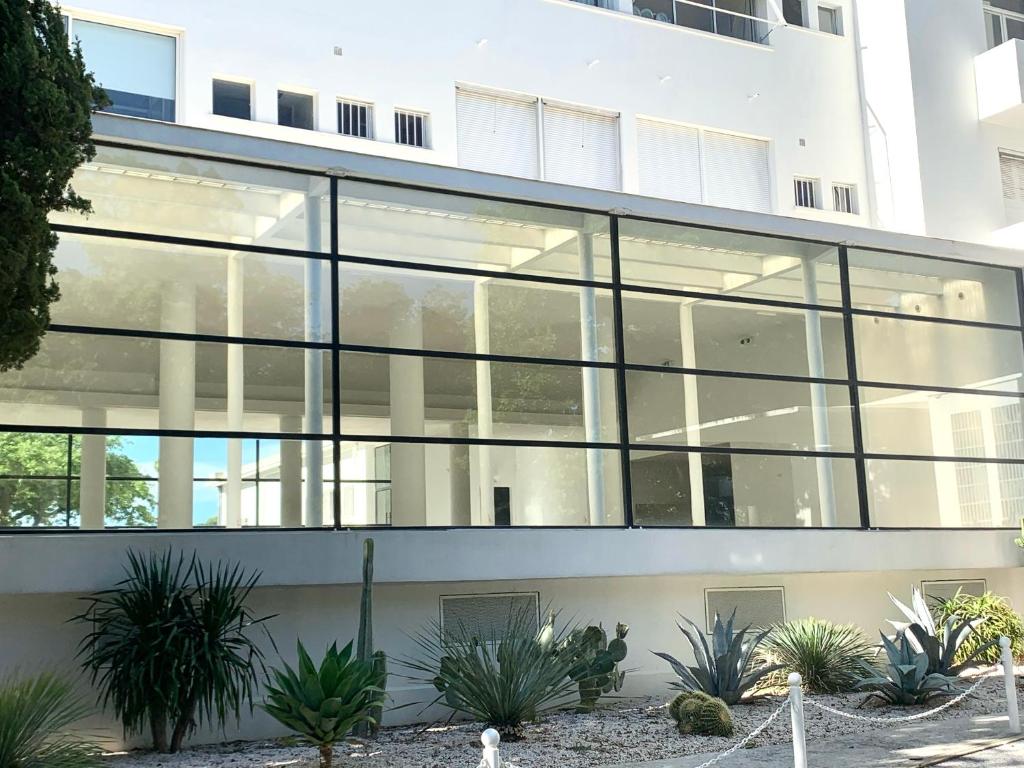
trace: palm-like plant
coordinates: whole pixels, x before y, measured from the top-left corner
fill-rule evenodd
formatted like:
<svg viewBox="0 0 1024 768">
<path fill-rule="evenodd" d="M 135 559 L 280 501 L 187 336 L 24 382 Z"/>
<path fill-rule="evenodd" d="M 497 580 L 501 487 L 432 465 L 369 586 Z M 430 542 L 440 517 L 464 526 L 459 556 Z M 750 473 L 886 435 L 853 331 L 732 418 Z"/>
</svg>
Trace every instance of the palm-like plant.
<svg viewBox="0 0 1024 768">
<path fill-rule="evenodd" d="M 377 724 L 373 713 L 381 707 L 386 696 L 378 670 L 374 663 L 353 657 L 353 645 L 350 641 L 340 653 L 335 642 L 328 649 L 318 670 L 301 643 L 297 641 L 298 669 L 294 670 L 285 663 L 283 670 L 272 669 L 274 683 L 268 684 L 267 700 L 261 707 L 280 722 L 297 733 L 304 740 L 318 748 L 322 768 L 331 768 L 334 744 L 344 738 L 362 723 Z"/>
<path fill-rule="evenodd" d="M 921 591 L 915 586 L 912 590 L 911 606 L 905 605 L 890 593 L 889 598 L 908 620 L 908 622 L 889 622 L 902 633 L 915 651 L 925 654 L 928 660 L 928 673 L 935 673 L 951 677 L 955 677 L 977 660 L 980 656 L 998 644 L 998 637 L 984 642 L 971 644 L 969 652 L 962 653 L 961 648 L 979 626 L 985 621 L 985 617 L 975 617 L 962 620 L 956 613 L 950 612 L 945 615 L 942 627 L 937 627 Z"/>
<path fill-rule="evenodd" d="M 805 687 L 809 692 L 830 694 L 851 691 L 862 677 L 863 663 L 871 659 L 871 649 L 858 628 L 852 624 L 840 625 L 814 618 L 804 618 L 777 625 L 771 629 L 763 644 L 764 648 L 760 655 L 765 661 L 778 664 L 787 672 L 796 672 L 801 675 Z"/>
<path fill-rule="evenodd" d="M 102 705 L 111 705 L 127 733 L 142 732 L 148 725 L 156 751 L 177 753 L 187 735 L 200 723 L 223 725 L 228 716 L 237 718 L 245 703 L 252 709 L 252 695 L 258 683 L 258 673 L 263 667 L 263 653 L 246 631 L 271 617 L 255 618 L 245 603 L 260 574 L 246 575 L 238 565 L 203 566 L 194 555 L 190 560 L 167 553 L 142 555 L 129 551 L 125 578 L 113 588 L 90 596 L 88 610 L 74 618 L 92 626 L 80 645 L 79 654 L 94 683 L 102 689 Z"/>
<path fill-rule="evenodd" d="M 757 667 L 754 658 L 758 647 L 771 630 L 753 633 L 748 639 L 749 626 L 734 633 L 733 627 L 735 616 L 735 610 L 725 626 L 716 612 L 712 643 L 710 647 L 699 627 L 687 618 L 681 617 L 691 628 L 685 628 L 677 622 L 677 626 L 691 646 L 697 665 L 688 667 L 667 653 L 655 652 L 656 655 L 668 662 L 680 679 L 671 683 L 672 687 L 685 691 L 701 691 L 720 699 L 730 706 L 738 702 L 744 694 L 753 688 L 767 675 L 781 668 L 780 664 L 764 664 Z"/>
<path fill-rule="evenodd" d="M 4 768 L 94 768 L 101 764 L 99 747 L 89 738 L 68 730 L 90 711 L 73 691 L 71 683 L 48 672 L 33 677 L 21 679 L 11 678 L 0 682 L 0 765 Z"/>
<path fill-rule="evenodd" d="M 955 693 L 955 678 L 929 671 L 929 659 L 927 653 L 916 649 L 905 633 L 900 633 L 895 642 L 882 634 L 881 639 L 887 655 L 888 663 L 884 674 L 865 662 L 862 667 L 864 675 L 855 688 L 872 691 L 869 698 L 876 697 L 887 703 L 905 706 L 923 704 L 933 697 Z"/>
</svg>

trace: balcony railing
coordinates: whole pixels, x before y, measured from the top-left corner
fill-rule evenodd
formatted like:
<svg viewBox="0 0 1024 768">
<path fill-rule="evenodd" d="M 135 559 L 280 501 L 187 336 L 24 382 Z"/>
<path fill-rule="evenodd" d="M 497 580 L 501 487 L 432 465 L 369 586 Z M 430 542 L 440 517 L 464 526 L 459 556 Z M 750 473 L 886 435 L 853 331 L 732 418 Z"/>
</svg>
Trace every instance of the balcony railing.
<svg viewBox="0 0 1024 768">
<path fill-rule="evenodd" d="M 633 0 L 634 15 L 758 44 L 767 44 L 771 33 L 780 23 L 758 14 L 758 3 L 748 0 Z"/>
</svg>

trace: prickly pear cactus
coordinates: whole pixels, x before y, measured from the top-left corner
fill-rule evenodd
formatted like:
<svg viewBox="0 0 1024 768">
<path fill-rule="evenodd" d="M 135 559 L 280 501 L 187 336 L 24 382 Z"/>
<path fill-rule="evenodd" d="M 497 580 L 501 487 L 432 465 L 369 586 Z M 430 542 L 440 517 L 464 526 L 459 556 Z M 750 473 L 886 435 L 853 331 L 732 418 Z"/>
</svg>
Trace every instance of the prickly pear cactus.
<svg viewBox="0 0 1024 768">
<path fill-rule="evenodd" d="M 588 712 L 593 711 L 601 695 L 621 690 L 626 672 L 619 672 L 618 663 L 623 661 L 627 653 L 625 638 L 628 632 L 628 626 L 620 622 L 616 626 L 615 636 L 610 642 L 607 638 L 607 634 L 601 625 L 588 627 L 574 631 L 566 641 L 566 647 L 571 649 L 576 656 L 576 665 L 571 674 L 572 679 L 578 683 L 580 701 L 576 708 L 576 712 Z"/>
<path fill-rule="evenodd" d="M 713 736 L 733 736 L 733 724 L 728 706 L 721 700 L 700 691 L 689 691 L 678 694 L 669 705 L 669 713 L 676 722 L 680 733 Z"/>
<path fill-rule="evenodd" d="M 373 539 L 365 539 L 363 547 L 363 580 L 360 604 L 359 624 L 356 655 L 359 660 L 372 665 L 375 673 L 375 684 L 385 689 L 387 680 L 386 657 L 384 651 L 373 651 L 372 608 L 374 545 Z M 355 735 L 365 738 L 376 735 L 383 711 L 382 707 L 375 707 L 370 713 L 374 719 L 374 723 L 363 722 L 356 726 Z"/>
</svg>

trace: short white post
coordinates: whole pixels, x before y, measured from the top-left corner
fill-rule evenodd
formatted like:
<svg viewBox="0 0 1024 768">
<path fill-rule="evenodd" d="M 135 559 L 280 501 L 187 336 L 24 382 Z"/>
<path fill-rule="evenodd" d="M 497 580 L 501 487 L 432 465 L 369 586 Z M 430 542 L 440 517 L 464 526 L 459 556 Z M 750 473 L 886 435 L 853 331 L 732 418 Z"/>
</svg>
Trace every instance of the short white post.
<svg viewBox="0 0 1024 768">
<path fill-rule="evenodd" d="M 788 680 L 790 691 L 789 695 L 791 718 L 794 761 L 794 768 L 807 768 L 805 728 L 802 691 L 801 687 L 802 681 L 800 673 L 790 673 Z"/>
<path fill-rule="evenodd" d="M 1016 734 L 1021 733 L 1020 719 L 1014 671 L 1014 662 L 1011 649 L 1011 643 L 1008 637 L 1002 636 L 999 640 L 1001 651 L 1001 659 L 1003 670 L 1008 713 L 1009 727 L 1011 733 Z"/>
<path fill-rule="evenodd" d="M 488 728 L 481 734 L 481 740 L 483 747 L 481 768 L 500 768 L 501 764 L 499 753 L 500 734 L 494 729 Z"/>
</svg>

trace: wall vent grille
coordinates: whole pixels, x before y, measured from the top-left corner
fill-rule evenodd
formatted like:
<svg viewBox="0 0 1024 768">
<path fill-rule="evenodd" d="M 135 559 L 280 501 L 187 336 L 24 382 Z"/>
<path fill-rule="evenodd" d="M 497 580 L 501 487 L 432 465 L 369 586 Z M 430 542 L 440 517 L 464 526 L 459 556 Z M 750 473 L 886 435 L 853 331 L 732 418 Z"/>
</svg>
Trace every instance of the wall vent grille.
<svg viewBox="0 0 1024 768">
<path fill-rule="evenodd" d="M 533 632 L 540 629 L 539 593 L 535 592 L 475 594 L 440 596 L 440 619 L 442 640 L 446 642 L 470 632 L 487 641 L 499 641 L 505 637 L 512 618 L 524 617 Z"/>
<path fill-rule="evenodd" d="M 786 620 L 784 588 L 780 587 L 751 587 L 747 588 L 710 588 L 705 590 L 706 630 L 709 634 L 713 631 L 716 612 L 725 623 L 735 610 L 734 629 L 741 629 L 749 625 L 753 628 L 764 628 Z"/>
</svg>

